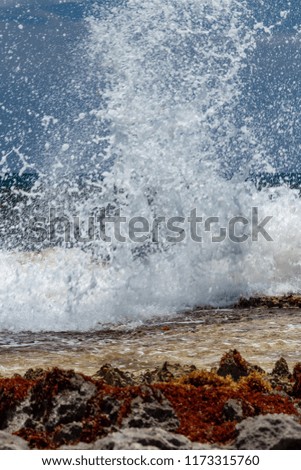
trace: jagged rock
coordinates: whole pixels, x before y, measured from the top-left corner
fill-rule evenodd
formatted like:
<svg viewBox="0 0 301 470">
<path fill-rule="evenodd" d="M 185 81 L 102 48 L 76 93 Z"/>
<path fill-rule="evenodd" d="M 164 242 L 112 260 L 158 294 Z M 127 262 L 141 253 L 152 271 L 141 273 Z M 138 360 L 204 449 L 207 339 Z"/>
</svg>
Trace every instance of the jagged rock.
<svg viewBox="0 0 301 470">
<path fill-rule="evenodd" d="M 88 401 L 96 392 L 96 386 L 91 381 L 84 378 L 81 374 L 77 374 L 73 371 L 63 371 L 58 369 L 54 369 L 43 374 L 41 378 L 37 380 L 26 399 L 17 407 L 14 414 L 8 423 L 8 430 L 14 432 L 22 428 L 35 430 L 40 433 L 54 431 L 58 426 L 63 434 L 76 435 L 75 440 L 78 435 L 77 431 L 87 411 Z M 69 428 L 64 425 L 72 424 Z"/>
<path fill-rule="evenodd" d="M 108 396 L 107 396 L 103 398 L 101 405 L 101 413 L 108 417 L 108 421 L 112 427 L 115 425 L 117 421 L 120 408 L 121 404 L 118 400 L 112 397 Z"/>
<path fill-rule="evenodd" d="M 41 368 L 34 368 L 36 369 L 31 368 L 27 370 L 24 375 L 24 378 L 28 380 L 36 380 L 40 378 L 45 374 L 45 370 L 44 370 Z"/>
<path fill-rule="evenodd" d="M 242 404 L 240 400 L 233 399 L 229 399 L 225 404 L 223 410 L 223 415 L 225 420 L 228 421 L 241 421 L 244 417 L 243 411 Z"/>
<path fill-rule="evenodd" d="M 32 415 L 33 419 L 38 419 L 43 421 L 47 429 L 52 429 L 59 424 L 65 424 L 81 420 L 85 412 L 87 406 L 87 402 L 96 392 L 96 386 L 90 381 L 73 371 L 66 371 L 54 370 L 46 375 L 44 379 L 38 380 L 36 385 L 32 390 L 30 401 Z"/>
<path fill-rule="evenodd" d="M 226 449 L 233 448 L 228 446 L 226 447 L 217 445 L 203 444 L 192 442 L 184 436 L 168 432 L 157 428 L 153 428 L 138 430 L 132 428 L 123 430 L 113 433 L 106 437 L 89 444 L 82 442 L 72 446 L 65 445 L 60 447 L 59 450 L 176 450 L 205 450 Z"/>
<path fill-rule="evenodd" d="M 166 361 L 162 366 L 158 367 L 151 371 L 147 370 L 145 373 L 140 376 L 139 380 L 144 383 L 151 384 L 161 382 L 169 382 L 175 380 L 196 370 L 196 367 L 193 365 L 181 365 L 177 363 L 173 364 Z"/>
<path fill-rule="evenodd" d="M 185 437 L 181 435 L 168 432 L 166 430 L 155 427 L 154 428 L 144 429 L 124 429 L 119 432 L 113 433 L 106 437 L 95 442 L 91 449 L 98 450 L 134 450 L 145 449 L 164 450 L 187 449 L 192 449 L 192 442 Z"/>
<path fill-rule="evenodd" d="M 267 415 L 262 415 L 252 418 L 247 418 L 236 426 L 238 433 L 235 445 L 236 449 L 259 450 L 264 450 L 268 449 L 273 450 L 301 450 L 301 426 L 293 416 L 282 414 L 269 414 Z"/>
<path fill-rule="evenodd" d="M 67 390 L 63 391 L 55 397 L 53 398 L 52 409 L 46 422 L 45 423 L 46 428 L 49 430 L 60 424 L 65 424 L 73 422 L 80 422 L 85 415 L 87 408 L 87 401 L 96 393 L 96 388 L 94 384 L 90 382 L 86 382 L 83 380 L 78 389 L 73 391 Z"/>
<path fill-rule="evenodd" d="M 80 442 L 75 445 L 63 445 L 58 448 L 58 450 L 92 450 L 94 444 L 92 443 L 91 443 Z"/>
<path fill-rule="evenodd" d="M 238 351 L 235 349 L 224 354 L 221 359 L 219 367 L 217 371 L 218 375 L 225 377 L 229 375 L 234 379 L 232 380 L 238 381 L 242 377 L 248 376 L 252 372 L 258 371 L 256 372 L 264 373 L 264 370 L 257 366 L 254 366 L 245 360 Z"/>
<path fill-rule="evenodd" d="M 294 397 L 301 398 L 301 363 L 297 363 L 294 368 L 293 373 L 293 377 L 295 381 L 294 385 L 293 386 L 292 393 Z"/>
<path fill-rule="evenodd" d="M 285 296 L 266 296 L 245 298 L 241 298 L 238 303 L 233 308 L 253 308 L 264 307 L 273 308 L 277 307 L 278 308 L 301 307 L 301 295 L 290 294 Z"/>
<path fill-rule="evenodd" d="M 127 417 L 123 419 L 122 426 L 124 428 L 149 428 L 157 426 L 168 431 L 175 431 L 179 426 L 179 421 L 170 403 L 159 390 L 154 390 L 146 386 L 142 386 L 141 389 L 143 396 L 139 396 L 133 399 L 131 403 L 131 412 Z"/>
<path fill-rule="evenodd" d="M 131 401 L 131 413 L 122 421 L 122 427 L 135 428 L 149 428 L 157 426 L 168 431 L 175 431 L 179 426 L 179 421 L 170 403 L 159 390 L 153 390 L 150 388 L 145 386 L 140 388 L 144 396 L 142 397 L 138 396 Z"/>
<path fill-rule="evenodd" d="M 0 431 L 0 450 L 28 450 L 29 448 L 27 442 L 19 437 L 4 431 Z"/>
<path fill-rule="evenodd" d="M 272 371 L 268 377 L 273 389 L 277 390 L 280 393 L 284 393 L 292 396 L 293 390 L 293 386 L 292 375 L 289 370 L 288 365 L 285 359 L 281 357 L 278 361 L 276 361 L 275 365 Z"/>
<path fill-rule="evenodd" d="M 288 365 L 286 360 L 282 357 L 280 359 L 276 361 L 275 365 L 272 371 L 272 375 L 276 375 L 282 377 L 291 377 L 291 373 L 290 373 Z"/>
<path fill-rule="evenodd" d="M 64 442 L 71 442 L 80 439 L 82 433 L 82 429 L 83 427 L 81 423 L 70 423 L 61 427 L 57 433 L 56 432 L 54 440 L 59 443 Z"/>
<path fill-rule="evenodd" d="M 124 387 L 136 384 L 133 377 L 129 372 L 124 372 L 117 368 L 112 367 L 110 364 L 104 364 L 93 376 L 93 378 L 98 379 L 102 379 L 106 384 L 118 387 Z"/>
<path fill-rule="evenodd" d="M 75 449 L 94 449 L 94 444 L 87 444 L 79 441 L 92 442 L 98 440 L 104 449 L 169 449 L 178 448 L 200 450 L 217 449 L 224 445 L 232 444 L 237 435 L 237 448 L 281 448 L 298 448 L 301 441 L 301 426 L 290 416 L 299 411 L 297 398 L 301 392 L 301 363 L 294 367 L 295 386 L 293 379 L 269 374 L 269 381 L 274 380 L 276 384 L 274 391 L 266 381 L 266 377 L 255 372 L 256 368 L 243 359 L 237 350 L 233 350 L 223 356 L 219 369 L 221 373 L 241 380 L 236 384 L 228 377 L 219 376 L 211 372 L 198 370 L 193 366 L 183 367 L 166 363 L 151 374 L 150 379 L 161 383 L 156 385 L 149 384 L 124 386 L 124 380 L 131 376 L 119 371 L 112 379 L 120 380 L 121 387 L 108 386 L 103 379 L 94 380 L 81 374 L 56 368 L 44 371 L 33 378 L 36 370 L 28 371 L 27 377 L 0 379 L 0 427 L 10 433 L 14 433 L 27 440 L 31 448 L 50 449 L 79 442 Z M 294 386 L 294 392 L 289 395 L 278 385 L 282 381 Z M 236 422 L 242 420 L 244 416 L 260 415 L 259 417 L 244 421 L 236 429 Z M 287 415 L 262 415 L 271 412 L 277 413 L 287 413 Z M 208 435 L 213 445 L 197 443 L 208 440 Z M 173 375 L 173 383 L 162 383 L 170 380 Z M 185 375 L 178 379 L 176 374 Z M 185 436 L 196 441 L 192 443 Z"/>
</svg>

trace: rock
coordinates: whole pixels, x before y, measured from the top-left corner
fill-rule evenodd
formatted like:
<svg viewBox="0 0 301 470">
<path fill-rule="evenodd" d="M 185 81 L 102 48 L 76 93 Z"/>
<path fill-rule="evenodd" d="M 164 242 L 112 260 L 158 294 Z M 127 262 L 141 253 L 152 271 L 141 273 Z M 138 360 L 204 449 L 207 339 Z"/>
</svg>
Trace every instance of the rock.
<svg viewBox="0 0 301 470">
<path fill-rule="evenodd" d="M 124 387 L 136 384 L 133 377 L 130 373 L 121 371 L 120 369 L 112 367 L 110 364 L 104 364 L 93 376 L 94 379 L 101 379 L 109 385 L 119 387 Z"/>
<path fill-rule="evenodd" d="M 230 448 L 217 445 L 205 444 L 201 444 L 196 442 L 192 442 L 184 436 L 168 432 L 161 429 L 155 428 L 144 429 L 140 430 L 131 428 L 133 429 L 126 429 L 113 433 L 106 437 L 89 444 L 82 442 L 72 446 L 65 445 L 60 447 L 59 450 L 176 450 L 202 450 L 226 449 Z"/>
<path fill-rule="evenodd" d="M 113 433 L 106 437 L 95 442 L 92 449 L 97 450 L 136 450 L 143 449 L 164 450 L 187 449 L 192 449 L 192 443 L 185 437 L 181 435 L 168 432 L 155 426 L 154 428 L 144 429 L 124 429 L 119 432 Z"/>
<path fill-rule="evenodd" d="M 248 376 L 252 372 L 256 371 L 260 373 L 264 373 L 264 370 L 257 366 L 254 366 L 245 360 L 238 351 L 235 349 L 224 354 L 221 359 L 219 367 L 217 371 L 218 375 L 225 377 L 229 374 L 233 380 L 238 381 L 242 377 Z"/>
<path fill-rule="evenodd" d="M 280 359 L 276 361 L 275 365 L 272 371 L 272 375 L 276 375 L 280 377 L 286 377 L 290 378 L 291 376 L 288 365 L 286 361 L 282 356 Z"/>
<path fill-rule="evenodd" d="M 277 361 L 276 361 L 275 365 L 272 371 L 269 375 L 269 380 L 271 384 L 273 389 L 285 394 L 292 395 L 293 391 L 292 374 L 290 373 L 288 365 L 285 359 L 282 357 Z"/>
<path fill-rule="evenodd" d="M 242 358 L 238 351 L 232 350 L 223 356 L 217 374 L 187 366 L 165 363 L 145 376 L 148 381 L 162 382 L 156 385 L 148 384 L 133 385 L 133 376 L 108 365 L 102 367 L 96 381 L 82 374 L 55 368 L 48 370 L 31 369 L 22 377 L 0 379 L 0 427 L 8 433 L 9 439 L 14 439 L 13 433 L 26 440 L 30 448 L 51 449 L 75 444 L 74 449 L 181 449 L 206 450 L 229 448 L 236 449 L 301 449 L 301 425 L 291 416 L 300 412 L 298 405 L 301 395 L 301 362 L 294 367 L 293 379 L 284 374 L 289 373 L 285 360 L 279 360 L 274 369 L 274 375 L 268 374 L 270 382 L 275 381 L 274 389 L 265 381 L 267 377 L 257 372 L 256 368 Z M 291 386 L 291 394 L 284 393 L 286 384 Z M 283 414 L 263 415 L 270 412 Z M 256 418 L 243 419 L 256 414 Z M 198 444 L 207 441 L 214 444 Z M 234 384 L 233 379 L 240 382 Z M 128 380 L 131 385 L 125 385 Z"/>
<path fill-rule="evenodd" d="M 80 442 L 74 445 L 64 445 L 60 446 L 57 450 L 93 450 L 93 445 L 95 444 L 91 443 Z"/>
<path fill-rule="evenodd" d="M 293 386 L 292 393 L 294 397 L 301 398 L 301 363 L 297 363 L 294 368 L 293 373 L 293 377 L 295 381 L 294 385 Z"/>
<path fill-rule="evenodd" d="M 94 384 L 86 381 L 81 377 L 82 380 L 77 390 L 64 390 L 52 399 L 52 409 L 47 420 L 44 422 L 48 431 L 60 424 L 65 424 L 73 422 L 80 422 L 84 418 L 87 408 L 87 402 L 96 392 L 96 388 Z"/>
<path fill-rule="evenodd" d="M 97 390 L 96 386 L 92 381 L 80 374 L 78 374 L 73 371 L 65 371 L 57 369 L 44 372 L 42 376 L 36 380 L 28 395 L 16 409 L 8 424 L 7 430 L 11 432 L 22 431 L 22 437 L 36 435 L 45 436 L 49 433 L 53 433 L 55 443 L 61 444 L 69 440 L 77 440 L 81 437 L 82 423 L 89 410 L 89 400 L 96 394 Z"/>
<path fill-rule="evenodd" d="M 166 361 L 162 366 L 158 367 L 151 371 L 147 371 L 139 377 L 139 381 L 144 383 L 151 384 L 161 382 L 169 382 L 178 379 L 184 375 L 186 375 L 196 370 L 196 367 L 193 365 L 181 365 L 177 363 L 173 364 Z"/>
<path fill-rule="evenodd" d="M 141 391 L 144 396 L 139 396 L 133 399 L 131 403 L 131 412 L 127 417 L 122 420 L 122 428 L 149 428 L 157 426 L 168 431 L 174 431 L 178 429 L 179 425 L 178 419 L 170 403 L 159 390 L 154 390 L 146 386 L 141 386 Z"/>
<path fill-rule="evenodd" d="M 105 396 L 102 401 L 101 408 L 101 413 L 107 417 L 108 422 L 110 426 L 114 426 L 117 422 L 119 412 L 121 404 L 118 400 L 114 398 L 109 396 Z"/>
<path fill-rule="evenodd" d="M 235 445 L 236 449 L 257 450 L 264 450 L 268 449 L 273 450 L 301 450 L 301 426 L 293 416 L 282 414 L 268 414 L 266 415 L 262 415 L 252 418 L 247 418 L 236 426 L 238 433 Z"/>
<path fill-rule="evenodd" d="M 229 399 L 225 404 L 223 410 L 223 416 L 226 421 L 240 421 L 244 418 L 242 404 L 240 400 L 233 399 Z"/>
<path fill-rule="evenodd" d="M 219 367 L 217 371 L 218 375 L 225 377 L 229 375 L 236 381 L 243 377 L 248 375 L 250 370 L 250 364 L 242 358 L 241 354 L 235 349 L 224 354 L 221 359 Z"/>
<path fill-rule="evenodd" d="M 41 368 L 34 368 L 36 369 L 31 368 L 27 370 L 24 375 L 24 378 L 28 380 L 36 380 L 40 378 L 45 374 L 45 370 L 44 370 Z"/>
<path fill-rule="evenodd" d="M 63 425 L 55 435 L 55 436 L 54 440 L 59 443 L 66 442 L 71 442 L 80 439 L 82 433 L 82 429 L 83 427 L 81 423 L 68 423 L 70 424 Z"/>
<path fill-rule="evenodd" d="M 252 308 L 264 307 L 273 308 L 278 308 L 301 307 L 301 296 L 297 294 L 298 295 L 292 294 L 281 296 L 266 296 L 245 298 L 241 298 L 238 303 L 233 308 L 241 308 L 239 309 Z"/>
<path fill-rule="evenodd" d="M 4 431 L 0 431 L 0 450 L 28 450 L 29 448 L 26 441 L 17 436 L 16 436 Z"/>
</svg>

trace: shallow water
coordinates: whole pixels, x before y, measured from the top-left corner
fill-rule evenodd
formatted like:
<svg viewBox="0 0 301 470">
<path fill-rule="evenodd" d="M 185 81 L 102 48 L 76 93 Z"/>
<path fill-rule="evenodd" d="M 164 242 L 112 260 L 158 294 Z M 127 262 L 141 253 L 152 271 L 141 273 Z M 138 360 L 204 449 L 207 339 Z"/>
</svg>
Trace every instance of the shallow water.
<svg viewBox="0 0 301 470">
<path fill-rule="evenodd" d="M 22 333 L 15 335 L 8 333 L 0 333 L 0 374 L 8 376 L 18 373 L 22 374 L 29 368 L 40 367 L 44 368 L 56 366 L 67 369 L 71 368 L 92 375 L 105 363 L 110 363 L 116 367 L 138 373 L 149 368 L 153 368 L 165 361 L 184 364 L 194 364 L 198 367 L 210 368 L 216 366 L 221 355 L 228 350 L 236 347 L 247 360 L 259 365 L 269 372 L 276 360 L 283 356 L 291 367 L 301 359 L 301 327 L 300 320 L 301 308 L 285 309 L 274 309 L 258 308 L 258 309 L 202 311 L 201 310 L 141 326 L 129 330 L 122 326 L 96 332 L 84 333 Z"/>
</svg>

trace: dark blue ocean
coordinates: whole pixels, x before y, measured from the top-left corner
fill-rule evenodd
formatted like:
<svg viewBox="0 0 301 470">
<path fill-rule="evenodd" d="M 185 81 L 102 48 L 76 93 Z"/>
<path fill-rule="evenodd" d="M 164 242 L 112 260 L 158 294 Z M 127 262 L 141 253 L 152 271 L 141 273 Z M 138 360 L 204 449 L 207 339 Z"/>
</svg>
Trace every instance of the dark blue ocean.
<svg viewBox="0 0 301 470">
<path fill-rule="evenodd" d="M 47 170 L 50 160 L 55 158 L 55 152 L 47 152 L 47 144 L 55 131 L 56 146 L 66 144 L 73 145 L 75 133 L 83 131 L 81 125 L 73 122 L 78 114 L 88 112 L 101 101 L 101 84 L 90 69 L 90 77 L 83 76 L 91 64 L 84 64 L 81 50 L 82 44 L 90 33 L 86 18 L 93 14 L 99 18 L 103 17 L 117 5 L 123 5 L 126 11 L 126 1 L 36 0 L 7 1 L 0 2 L 0 33 L 1 37 L 0 60 L 0 135 L 1 155 L 19 147 L 23 154 L 40 169 Z M 247 66 L 242 73 L 241 110 L 237 119 L 247 116 L 253 120 L 252 124 L 264 147 L 269 160 L 276 170 L 301 171 L 300 160 L 301 131 L 300 127 L 301 65 L 299 30 L 301 22 L 301 9 L 298 1 L 280 0 L 260 2 L 253 0 L 243 2 L 248 10 L 246 21 L 253 32 L 256 25 L 261 25 L 253 36 L 257 47 L 248 51 L 245 61 Z M 85 171 L 89 171 L 91 154 L 99 151 L 99 144 L 88 144 L 84 139 L 76 148 Z M 228 172 L 234 171 L 240 158 L 247 162 L 252 158 L 252 149 L 247 152 L 235 148 L 235 161 Z M 20 162 L 17 155 L 11 152 L 9 168 L 15 169 Z M 56 127 L 51 117 L 47 122 L 47 116 L 53 116 L 61 124 Z M 89 133 L 95 131 L 96 124 L 90 123 Z"/>
</svg>

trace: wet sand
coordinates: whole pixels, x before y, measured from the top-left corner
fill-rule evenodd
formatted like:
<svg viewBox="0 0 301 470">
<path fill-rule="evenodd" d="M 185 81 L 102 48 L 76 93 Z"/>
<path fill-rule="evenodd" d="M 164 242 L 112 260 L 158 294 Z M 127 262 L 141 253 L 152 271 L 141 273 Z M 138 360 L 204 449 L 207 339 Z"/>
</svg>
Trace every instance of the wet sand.
<svg viewBox="0 0 301 470">
<path fill-rule="evenodd" d="M 237 348 L 248 361 L 253 362 L 270 371 L 278 358 L 283 355 L 290 367 L 301 360 L 301 307 L 278 307 L 268 308 L 265 304 L 257 307 L 225 309 L 198 309 L 169 318 L 164 318 L 139 326 L 128 328 L 124 326 L 109 326 L 105 329 L 91 332 L 37 333 L 26 332 L 22 333 L 1 332 L 0 337 L 0 375 L 10 376 L 16 373 L 23 374 L 27 369 L 38 367 L 46 368 L 56 366 L 67 369 L 74 369 L 92 376 L 104 363 L 109 363 L 116 367 L 136 373 L 150 369 L 165 361 L 184 364 L 193 364 L 200 368 L 210 368 L 216 365 L 222 354 L 230 349 Z"/>
</svg>

